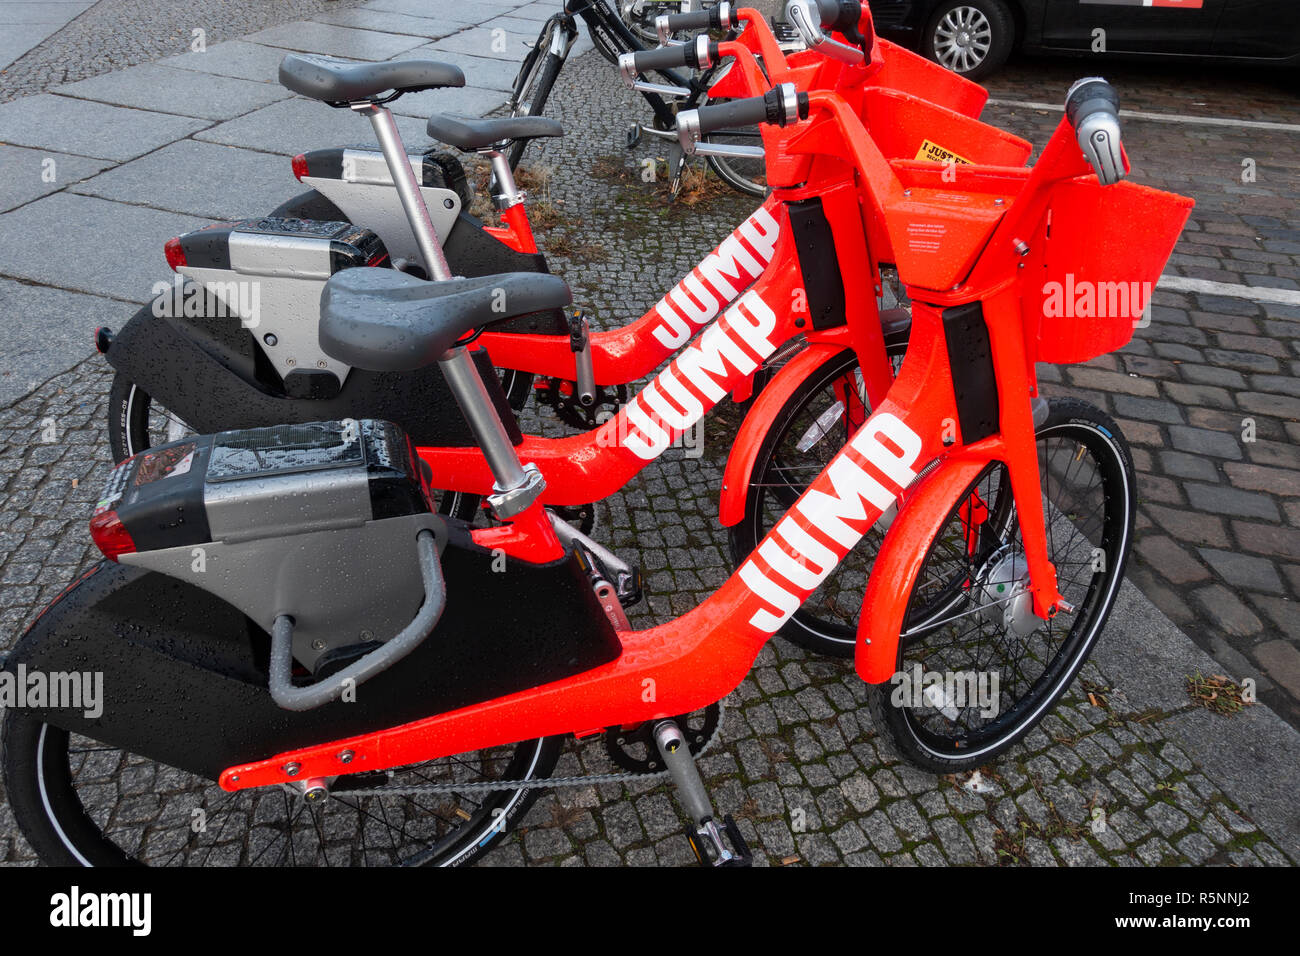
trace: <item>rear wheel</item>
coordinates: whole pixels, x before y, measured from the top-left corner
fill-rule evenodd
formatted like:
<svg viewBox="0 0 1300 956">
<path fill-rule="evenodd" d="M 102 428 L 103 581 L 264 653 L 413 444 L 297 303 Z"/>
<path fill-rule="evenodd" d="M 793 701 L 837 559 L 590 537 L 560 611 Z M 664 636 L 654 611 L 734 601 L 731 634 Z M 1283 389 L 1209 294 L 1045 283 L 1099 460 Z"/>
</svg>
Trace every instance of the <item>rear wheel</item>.
<svg viewBox="0 0 1300 956">
<path fill-rule="evenodd" d="M 385 793 L 385 789 L 432 783 L 465 784 L 508 780 L 544 782 L 554 769 L 561 747 L 561 738 L 544 738 L 382 772 L 340 776 L 331 785 L 332 794 L 319 803 L 309 803 L 293 787 L 272 787 L 229 793 L 209 780 L 58 729 L 13 708 L 6 715 L 3 732 L 3 772 L 9 803 L 25 836 L 44 862 L 53 865 L 352 865 L 462 865 L 474 861 L 498 843 L 523 816 L 539 794 L 538 788 L 442 793 L 425 796 Z"/>
<path fill-rule="evenodd" d="M 1048 417 L 1036 434 L 1050 560 L 1055 565 L 1060 593 L 1075 609 L 1044 621 L 1033 614 L 1021 531 L 1004 464 L 991 463 L 953 505 L 944 526 L 929 548 L 906 604 L 894 681 L 869 688 L 872 713 L 908 760 L 940 774 L 972 769 L 990 761 L 1026 735 L 1067 689 L 1092 649 L 1105 624 L 1122 581 L 1134 526 L 1135 475 L 1127 444 L 1114 421 L 1084 401 L 1052 401 Z"/>
</svg>

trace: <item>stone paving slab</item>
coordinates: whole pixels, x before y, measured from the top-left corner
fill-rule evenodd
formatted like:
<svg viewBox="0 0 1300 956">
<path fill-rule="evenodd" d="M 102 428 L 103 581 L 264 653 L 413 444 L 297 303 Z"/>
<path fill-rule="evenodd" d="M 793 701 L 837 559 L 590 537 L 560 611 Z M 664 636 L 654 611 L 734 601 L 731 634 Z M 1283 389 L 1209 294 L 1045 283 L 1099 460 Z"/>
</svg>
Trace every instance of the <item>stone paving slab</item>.
<svg viewBox="0 0 1300 956">
<path fill-rule="evenodd" d="M 346 110 L 334 109 L 320 102 L 299 97 L 293 97 L 200 132 L 195 139 L 292 156 L 309 150 L 349 144 L 374 143 L 373 131 L 368 121 Z M 427 141 L 424 131 L 425 124 L 411 117 L 397 116 L 397 125 L 405 143 L 413 147 Z"/>
<path fill-rule="evenodd" d="M 0 105 L 0 141 L 18 145 L 122 162 L 140 156 L 211 125 L 203 120 L 124 108 L 48 94 L 39 94 Z"/>
<path fill-rule="evenodd" d="M 290 92 L 276 84 L 198 73 L 191 70 L 153 64 L 146 64 L 53 88 L 59 94 L 116 105 L 214 120 L 227 120 L 290 96 Z"/>
<path fill-rule="evenodd" d="M 516 72 L 524 50 L 533 45 L 537 38 L 537 30 L 512 30 L 502 27 L 478 26 L 437 41 L 431 45 L 434 49 L 503 60 L 511 64 Z M 528 21 L 517 21 L 524 26 L 532 26 Z"/>
<path fill-rule="evenodd" d="M 0 405 L 8 405 L 56 374 L 66 371 L 68 366 L 65 356 L 85 352 L 99 326 L 119 328 L 137 309 L 135 304 L 0 278 L 0 305 L 8 319 L 0 349 Z M 50 321 L 32 321 L 37 316 L 51 317 Z"/>
<path fill-rule="evenodd" d="M 150 300 L 153 283 L 169 276 L 162 250 L 166 239 L 208 225 L 208 220 L 90 197 L 58 192 L 0 216 L 0 232 L 9 237 L 21 237 L 23 241 L 7 241 L 0 245 L 0 274 L 38 283 L 140 303 Z"/>
<path fill-rule="evenodd" d="M 427 58 L 454 65 L 462 69 L 467 85 L 510 92 L 519 70 L 522 54 L 513 61 L 501 58 L 478 56 L 451 50 L 442 45 L 448 41 L 442 40 L 420 47 L 410 53 L 412 58 Z M 403 97 L 398 103 L 408 98 Z"/>
<path fill-rule="evenodd" d="M 110 161 L 0 144 L 0 169 L 4 169 L 4 175 L 0 177 L 0 213 L 4 212 L 88 178 L 111 165 Z"/>
<path fill-rule="evenodd" d="M 391 104 L 390 108 L 396 115 L 412 117 L 425 122 L 433 113 L 448 113 L 472 117 L 485 116 L 506 104 L 510 95 L 507 91 L 468 85 L 462 88 L 423 91 L 419 93 L 405 95 Z"/>
<path fill-rule="evenodd" d="M 481 16 L 473 7 L 461 5 L 455 13 L 415 16 L 369 8 L 357 9 L 323 14 L 317 18 L 321 22 L 347 27 L 420 37 L 426 40 L 436 39 L 458 32 L 467 26 L 478 23 Z"/>
<path fill-rule="evenodd" d="M 339 27 L 328 24 L 297 22 L 275 27 L 249 35 L 246 40 L 264 45 L 304 52 L 324 54 L 362 60 L 380 61 L 401 55 L 422 43 L 419 37 Z"/>
<path fill-rule="evenodd" d="M 453 20 L 459 20 L 473 13 L 473 22 L 479 22 L 513 9 L 521 4 L 506 0 L 473 0 L 469 2 L 462 0 L 372 0 L 363 5 L 363 9 L 393 12 L 407 15 L 437 19 L 444 16 Z"/>
<path fill-rule="evenodd" d="M 282 155 L 185 139 L 127 164 L 123 164 L 74 186 L 71 192 L 217 220 L 233 220 L 263 215 L 303 188 L 293 177 L 290 162 Z"/>
<path fill-rule="evenodd" d="M 94 4 L 92 0 L 0 0 L 0 28 L 3 34 L 0 38 L 0 70 L 11 64 Z"/>
<path fill-rule="evenodd" d="M 193 52 L 163 59 L 160 64 L 211 74 L 254 80 L 278 86 L 278 68 L 287 50 L 239 40 L 231 40 L 208 47 L 205 52 Z"/>
</svg>

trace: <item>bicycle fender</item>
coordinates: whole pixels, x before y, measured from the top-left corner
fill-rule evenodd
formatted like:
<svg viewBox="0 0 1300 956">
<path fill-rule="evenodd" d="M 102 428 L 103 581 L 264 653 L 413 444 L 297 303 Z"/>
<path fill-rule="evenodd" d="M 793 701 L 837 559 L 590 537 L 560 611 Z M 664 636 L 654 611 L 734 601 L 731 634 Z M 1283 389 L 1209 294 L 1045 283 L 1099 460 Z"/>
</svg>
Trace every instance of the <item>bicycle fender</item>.
<svg viewBox="0 0 1300 956">
<path fill-rule="evenodd" d="M 823 362 L 850 346 L 846 337 L 831 336 L 825 341 L 814 342 L 784 365 L 762 390 L 744 418 L 732 446 L 724 472 L 719 504 L 719 521 L 725 527 L 734 526 L 742 519 L 748 490 L 758 452 L 775 416 L 796 390 Z"/>
<path fill-rule="evenodd" d="M 872 567 L 867 585 L 855 652 L 855 670 L 867 683 L 883 683 L 896 673 L 898 643 L 908 600 L 930 546 L 944 524 L 957 498 L 964 492 L 986 464 L 986 459 L 946 460 L 905 493 L 903 504 L 888 530 Z"/>
</svg>

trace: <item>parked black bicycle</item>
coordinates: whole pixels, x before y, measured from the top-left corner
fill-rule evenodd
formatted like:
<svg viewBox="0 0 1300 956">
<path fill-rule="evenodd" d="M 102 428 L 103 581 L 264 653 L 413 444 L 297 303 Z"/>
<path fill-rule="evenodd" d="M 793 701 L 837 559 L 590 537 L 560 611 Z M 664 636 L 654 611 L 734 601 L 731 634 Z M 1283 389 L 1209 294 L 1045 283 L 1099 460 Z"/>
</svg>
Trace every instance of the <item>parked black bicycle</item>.
<svg viewBox="0 0 1300 956">
<path fill-rule="evenodd" d="M 564 0 L 562 9 L 545 22 L 533 47 L 528 52 L 516 78 L 509 107 L 512 116 L 542 116 L 550 92 L 579 34 L 577 17 L 585 21 L 595 46 L 605 58 L 624 67 L 626 53 L 644 53 L 649 49 L 610 4 L 617 0 Z M 680 186 L 686 157 L 676 139 L 676 113 L 720 102 L 709 98 L 707 91 L 725 68 L 713 63 L 688 76 L 669 68 L 654 68 L 655 82 L 635 73 L 628 77 L 655 113 L 652 125 L 634 124 L 627 132 L 627 147 L 635 147 L 644 133 L 661 137 L 668 146 L 668 173 L 671 193 L 675 196 Z M 661 43 L 671 43 L 675 34 L 696 30 L 726 31 L 728 39 L 734 38 L 736 21 L 732 4 L 723 2 L 703 10 L 656 16 L 656 32 Z M 760 197 L 766 194 L 765 166 L 762 157 L 709 155 L 706 161 L 722 180 L 740 192 Z M 706 144 L 762 146 L 757 127 L 718 130 L 703 137 Z M 512 169 L 516 167 L 529 141 L 513 143 L 507 155 Z M 658 6 L 680 8 L 681 4 L 664 4 Z"/>
</svg>

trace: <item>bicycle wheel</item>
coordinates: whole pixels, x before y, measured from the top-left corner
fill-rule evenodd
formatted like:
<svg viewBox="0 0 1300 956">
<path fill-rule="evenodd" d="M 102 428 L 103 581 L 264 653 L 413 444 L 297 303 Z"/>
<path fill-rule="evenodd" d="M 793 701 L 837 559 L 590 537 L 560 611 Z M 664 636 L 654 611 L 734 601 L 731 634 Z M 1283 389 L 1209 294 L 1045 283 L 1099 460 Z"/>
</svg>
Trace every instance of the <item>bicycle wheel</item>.
<svg viewBox="0 0 1300 956">
<path fill-rule="evenodd" d="M 682 12 L 683 4 L 680 0 L 626 0 L 609 0 L 617 8 L 620 18 L 626 27 L 643 43 L 652 48 L 660 44 L 655 22 L 658 16 Z"/>
<path fill-rule="evenodd" d="M 214 782 L 67 732 L 11 708 L 3 729 L 3 772 L 10 805 L 26 838 L 47 865 L 148 865 L 465 865 L 488 851 L 519 821 L 538 795 L 538 788 L 465 793 L 451 792 L 423 797 L 385 793 L 383 789 L 424 783 L 537 780 L 540 785 L 554 770 L 562 739 L 552 737 L 387 771 L 342 776 L 331 785 L 340 794 L 311 805 L 287 786 L 228 793 Z"/>
<path fill-rule="evenodd" d="M 534 47 L 525 58 L 515 82 L 510 104 L 510 116 L 541 116 L 564 59 L 551 50 L 554 37 L 562 27 L 561 17 L 557 15 L 546 21 Z M 530 140 L 521 140 L 512 144 L 506 152 L 512 170 L 516 168 Z"/>
<path fill-rule="evenodd" d="M 972 769 L 990 761 L 1028 733 L 1068 687 L 1089 654 L 1108 617 L 1123 577 L 1134 526 L 1135 475 L 1128 446 L 1114 421 L 1094 407 L 1076 400 L 1052 401 L 1048 417 L 1036 433 L 1050 559 L 1056 567 L 1059 591 L 1075 610 L 1045 621 L 1033 614 L 1020 529 L 1005 466 L 991 463 L 957 501 L 929 550 L 907 603 L 897 660 L 898 674 L 908 677 L 869 688 L 871 711 L 905 757 L 922 767 L 942 774 Z"/>
<path fill-rule="evenodd" d="M 845 444 L 869 414 L 869 404 L 855 352 L 849 349 L 828 359 L 800 385 L 776 415 L 758 453 L 747 493 L 743 519 L 731 528 L 730 540 L 734 562 L 739 566 Z M 884 535 L 873 528 L 783 627 L 782 636 L 821 655 L 851 657 L 856 639 L 856 621 L 870 568 Z M 906 350 L 906 335 L 896 335 L 886 346 L 896 371 Z"/>
<path fill-rule="evenodd" d="M 767 194 L 767 182 L 765 160 L 761 158 L 706 156 L 707 163 L 722 180 L 739 192 L 761 198 Z M 702 138 L 703 143 L 715 145 L 719 144 L 762 147 L 761 135 L 757 126 L 749 127 L 720 130 L 706 134 Z M 728 101 L 726 99 L 708 100 L 701 105 L 717 105 Z"/>
</svg>

